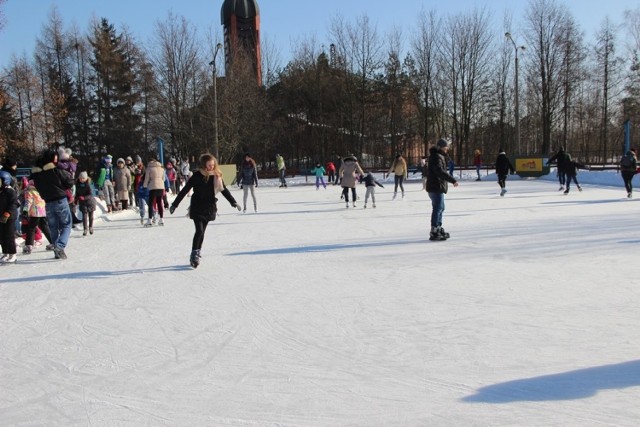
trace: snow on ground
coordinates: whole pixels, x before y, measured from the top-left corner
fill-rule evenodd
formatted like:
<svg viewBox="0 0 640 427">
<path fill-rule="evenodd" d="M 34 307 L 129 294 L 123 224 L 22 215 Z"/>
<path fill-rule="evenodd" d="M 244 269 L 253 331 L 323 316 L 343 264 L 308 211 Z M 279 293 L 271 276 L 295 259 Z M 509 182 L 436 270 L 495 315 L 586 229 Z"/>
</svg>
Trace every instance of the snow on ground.
<svg viewBox="0 0 640 427">
<path fill-rule="evenodd" d="M 97 225 L 93 237 L 74 232 L 64 262 L 41 249 L 0 270 L 0 425 L 325 426 L 329 425 L 468 426 L 534 426 L 636 425 L 639 418 L 640 369 L 638 312 L 640 285 L 635 265 L 640 238 L 638 230 L 640 199 L 627 199 L 619 174 L 612 172 L 580 172 L 584 192 L 559 193 L 553 177 L 525 180 L 509 177 L 507 195 L 501 198 L 493 174 L 478 182 L 465 175 L 459 187 L 449 189 L 443 225 L 453 236 L 446 242 L 428 242 L 430 204 L 416 176 L 406 185 L 407 199 L 392 201 L 392 181 L 377 192 L 377 209 L 345 208 L 336 186 L 318 190 L 296 178 L 286 190 L 266 181 L 257 189 L 259 213 L 239 214 L 220 198 L 220 216 L 207 230 L 201 266 L 195 271 L 187 265 L 194 226 L 186 216 L 187 198 L 164 227 L 142 228 L 134 212 L 111 214 Z M 240 202 L 243 193 L 234 187 L 233 193 Z"/>
</svg>

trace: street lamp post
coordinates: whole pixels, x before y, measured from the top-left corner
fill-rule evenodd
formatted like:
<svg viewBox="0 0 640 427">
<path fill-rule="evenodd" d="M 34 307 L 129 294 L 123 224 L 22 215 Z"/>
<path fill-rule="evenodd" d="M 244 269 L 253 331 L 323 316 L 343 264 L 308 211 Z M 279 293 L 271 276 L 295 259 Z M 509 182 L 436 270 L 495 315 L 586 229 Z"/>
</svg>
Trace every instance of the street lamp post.
<svg viewBox="0 0 640 427">
<path fill-rule="evenodd" d="M 217 102 L 218 104 L 217 95 L 217 77 L 216 58 L 219 51 L 222 47 L 222 44 L 218 43 L 215 48 L 213 60 L 208 64 L 212 66 L 213 81 L 214 113 L 214 125 L 215 129 L 214 134 L 214 142 L 215 156 L 218 162 L 220 161 L 219 156 L 219 151 L 218 128 L 218 123 Z"/>
<path fill-rule="evenodd" d="M 514 47 L 515 51 L 515 132 L 516 146 L 517 154 L 520 154 L 520 128 L 519 105 L 519 75 L 518 54 L 518 50 L 523 50 L 523 51 L 527 48 L 523 45 L 518 46 L 513 39 L 510 32 L 506 32 L 505 37 L 510 40 Z"/>
</svg>

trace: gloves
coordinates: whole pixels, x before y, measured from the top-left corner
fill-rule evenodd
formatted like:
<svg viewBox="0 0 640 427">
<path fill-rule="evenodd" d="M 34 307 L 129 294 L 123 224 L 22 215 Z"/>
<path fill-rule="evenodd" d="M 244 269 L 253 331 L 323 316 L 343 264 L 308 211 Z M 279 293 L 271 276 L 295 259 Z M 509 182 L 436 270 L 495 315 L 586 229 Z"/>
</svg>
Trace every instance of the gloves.
<svg viewBox="0 0 640 427">
<path fill-rule="evenodd" d="M 170 214 L 173 214 L 175 211 L 176 207 L 173 205 L 171 205 L 169 209 Z"/>
<path fill-rule="evenodd" d="M 10 217 L 10 213 L 8 212 L 4 212 L 0 218 L 0 223 L 7 223 Z"/>
</svg>

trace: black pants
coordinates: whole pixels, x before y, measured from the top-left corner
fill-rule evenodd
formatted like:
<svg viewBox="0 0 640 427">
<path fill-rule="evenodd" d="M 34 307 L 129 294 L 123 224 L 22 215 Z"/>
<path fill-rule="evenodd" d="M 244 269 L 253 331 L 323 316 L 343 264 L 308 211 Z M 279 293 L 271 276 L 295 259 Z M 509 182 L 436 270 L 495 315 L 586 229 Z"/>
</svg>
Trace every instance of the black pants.
<svg viewBox="0 0 640 427">
<path fill-rule="evenodd" d="M 506 183 L 507 175 L 503 175 L 499 174 L 498 177 L 498 183 L 500 187 L 500 188 L 504 189 L 506 185 Z"/>
<path fill-rule="evenodd" d="M 344 196 L 345 202 L 349 202 L 349 198 L 348 193 L 349 187 L 343 187 L 343 192 L 342 192 Z M 357 201 L 356 200 L 356 188 L 351 188 L 352 198 L 353 202 Z"/>
<path fill-rule="evenodd" d="M 204 239 L 205 234 L 209 221 L 198 218 L 193 219 L 195 227 L 195 233 L 193 239 L 192 246 L 192 250 L 200 250 L 202 246 Z"/>
<path fill-rule="evenodd" d="M 39 227 L 41 231 L 49 243 L 51 244 L 53 243 L 47 219 L 46 217 L 29 217 L 27 229 L 26 234 L 26 245 L 33 246 L 34 243 L 36 227 Z"/>
<path fill-rule="evenodd" d="M 16 254 L 15 233 L 15 224 L 16 222 L 14 217 L 9 217 L 5 223 L 0 223 L 0 245 L 2 248 L 2 254 Z"/>
<path fill-rule="evenodd" d="M 621 172 L 625 187 L 628 193 L 632 193 L 632 180 L 636 172 L 632 171 L 624 171 L 622 172 Z"/>
</svg>

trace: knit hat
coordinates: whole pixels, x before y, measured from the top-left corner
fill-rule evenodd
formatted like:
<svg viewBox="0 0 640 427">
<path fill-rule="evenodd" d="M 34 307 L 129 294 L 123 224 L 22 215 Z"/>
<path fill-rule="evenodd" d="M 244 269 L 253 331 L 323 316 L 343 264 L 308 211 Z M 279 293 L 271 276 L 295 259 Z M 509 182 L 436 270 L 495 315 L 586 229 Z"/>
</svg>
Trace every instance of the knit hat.
<svg viewBox="0 0 640 427">
<path fill-rule="evenodd" d="M 106 155 L 108 156 L 105 156 L 104 160 L 106 163 L 110 163 L 112 162 L 112 158 L 114 158 L 110 155 Z"/>
<path fill-rule="evenodd" d="M 131 156 L 127 156 L 125 160 L 128 161 L 133 162 L 133 160 Z"/>
<path fill-rule="evenodd" d="M 448 148 L 450 145 L 449 141 L 448 141 L 445 139 L 440 139 L 439 141 L 438 139 L 437 146 L 439 148 Z"/>
<path fill-rule="evenodd" d="M 79 175 L 79 179 L 84 179 L 84 180 L 88 179 L 88 175 L 86 171 L 81 171 Z"/>
<path fill-rule="evenodd" d="M 59 160 L 69 160 L 69 155 L 65 149 L 64 147 L 59 147 L 57 151 L 58 156 Z"/>
<path fill-rule="evenodd" d="M 135 158 L 135 162 L 138 163 L 142 163 L 142 160 L 140 156 L 138 155 L 136 155 Z"/>
<path fill-rule="evenodd" d="M 125 164 L 125 160 L 122 158 L 118 158 L 116 163 L 118 164 L 123 163 L 121 164 Z"/>
</svg>

